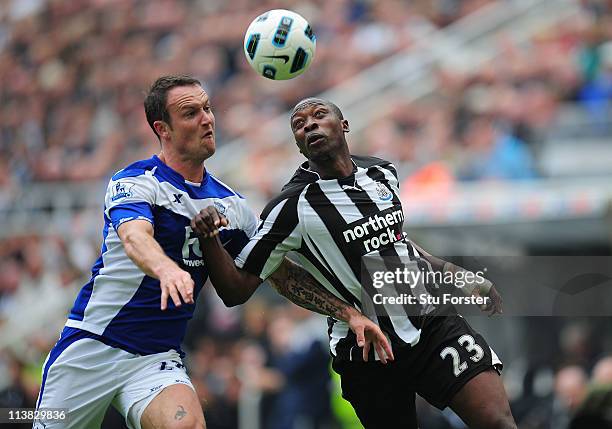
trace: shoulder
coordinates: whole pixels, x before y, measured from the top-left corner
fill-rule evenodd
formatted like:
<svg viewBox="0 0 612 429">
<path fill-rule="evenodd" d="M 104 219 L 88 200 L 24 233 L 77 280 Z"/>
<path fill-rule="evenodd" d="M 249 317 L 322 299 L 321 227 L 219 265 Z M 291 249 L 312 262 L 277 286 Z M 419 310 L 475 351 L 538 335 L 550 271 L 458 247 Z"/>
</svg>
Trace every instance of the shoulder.
<svg viewBox="0 0 612 429">
<path fill-rule="evenodd" d="M 225 211 L 229 205 L 234 208 L 237 217 L 238 225 L 243 229 L 256 229 L 257 217 L 254 213 L 244 197 L 229 186 L 208 172 L 208 179 L 206 183 L 206 188 L 205 192 L 207 197 L 214 199 L 214 205 L 220 213 L 225 214 Z"/>
<path fill-rule="evenodd" d="M 391 165 L 392 166 L 391 162 L 383 159 L 371 156 L 351 155 L 351 157 L 355 163 L 358 167 L 367 168 L 377 166 L 387 166 Z"/>
<path fill-rule="evenodd" d="M 390 171 L 397 179 L 398 175 L 395 167 L 392 162 L 380 158 L 369 156 L 352 155 L 351 157 L 357 166 L 363 168 L 376 168 L 378 167 Z"/>
<path fill-rule="evenodd" d="M 155 172 L 156 168 L 156 164 L 150 159 L 146 159 L 135 162 L 122 169 L 118 171 L 112 176 L 111 181 L 116 181 L 127 178 L 133 178 L 141 176 L 153 176 Z"/>
<path fill-rule="evenodd" d="M 206 184 L 207 189 L 206 192 L 208 196 L 220 200 L 231 201 L 231 204 L 236 207 L 241 215 L 245 215 L 251 216 L 252 212 L 245 198 L 239 193 L 216 177 L 209 173 L 208 176 L 208 180 Z M 221 203 L 214 203 L 217 205 Z M 220 207 L 223 207 L 222 203 Z"/>
<path fill-rule="evenodd" d="M 206 188 L 207 194 L 210 194 L 210 197 L 222 198 L 231 197 L 237 197 L 240 199 L 244 200 L 244 197 L 232 188 L 220 180 L 211 173 L 207 173 L 208 175 L 208 180 L 206 183 Z"/>
<path fill-rule="evenodd" d="M 307 162 L 301 165 L 295 172 L 289 181 L 282 187 L 281 192 L 268 203 L 262 212 L 261 217 L 262 219 L 266 218 L 275 207 L 284 201 L 289 199 L 293 199 L 296 201 L 304 189 L 309 185 L 316 182 L 319 178 L 318 174 L 311 171 L 306 168 Z"/>
<path fill-rule="evenodd" d="M 288 193 L 299 193 L 308 185 L 315 182 L 320 178 L 318 174 L 308 169 L 308 162 L 306 161 L 300 165 L 288 182 L 282 187 L 281 191 L 281 195 Z"/>
<path fill-rule="evenodd" d="M 155 176 L 156 165 L 146 160 L 142 160 L 134 163 L 115 173 L 111 178 L 107 186 L 105 200 L 107 207 L 137 201 L 144 201 L 152 204 L 156 200 L 159 189 L 159 182 Z"/>
<path fill-rule="evenodd" d="M 299 196 L 302 192 L 309 184 L 315 182 L 299 181 L 293 182 L 289 181 L 282 189 L 280 194 L 273 198 L 265 207 L 262 212 L 261 217 L 263 220 L 267 217 L 274 208 L 286 200 L 294 200 L 296 203 Z"/>
</svg>

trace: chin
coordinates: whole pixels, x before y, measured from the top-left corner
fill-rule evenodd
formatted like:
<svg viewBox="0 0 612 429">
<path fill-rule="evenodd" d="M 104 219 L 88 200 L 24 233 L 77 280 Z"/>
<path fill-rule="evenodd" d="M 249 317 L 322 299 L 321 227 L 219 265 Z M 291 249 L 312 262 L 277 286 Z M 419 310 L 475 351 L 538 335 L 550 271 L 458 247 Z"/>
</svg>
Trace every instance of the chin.
<svg viewBox="0 0 612 429">
<path fill-rule="evenodd" d="M 309 153 L 307 157 L 310 160 L 316 162 L 328 161 L 333 158 L 334 158 L 334 152 L 326 148 L 321 148 L 321 150 L 317 150 Z"/>
<path fill-rule="evenodd" d="M 216 147 L 213 145 L 212 147 L 208 148 L 207 149 L 207 150 L 202 152 L 202 157 L 204 161 L 214 155 L 215 151 L 216 151 Z"/>
<path fill-rule="evenodd" d="M 202 147 L 201 155 L 206 159 L 211 157 L 216 151 L 216 145 L 214 141 L 213 142 L 207 143 Z"/>
</svg>

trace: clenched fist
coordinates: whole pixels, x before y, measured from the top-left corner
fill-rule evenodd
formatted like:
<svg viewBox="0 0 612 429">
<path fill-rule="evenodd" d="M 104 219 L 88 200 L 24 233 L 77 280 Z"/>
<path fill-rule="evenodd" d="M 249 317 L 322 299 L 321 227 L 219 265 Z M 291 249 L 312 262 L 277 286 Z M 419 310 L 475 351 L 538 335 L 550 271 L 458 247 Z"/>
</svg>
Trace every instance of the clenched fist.
<svg viewBox="0 0 612 429">
<path fill-rule="evenodd" d="M 191 228 L 197 235 L 206 238 L 212 238 L 219 234 L 219 228 L 225 226 L 229 226 L 229 220 L 224 216 L 220 214 L 214 206 L 209 206 L 200 211 L 191 221 Z"/>
</svg>

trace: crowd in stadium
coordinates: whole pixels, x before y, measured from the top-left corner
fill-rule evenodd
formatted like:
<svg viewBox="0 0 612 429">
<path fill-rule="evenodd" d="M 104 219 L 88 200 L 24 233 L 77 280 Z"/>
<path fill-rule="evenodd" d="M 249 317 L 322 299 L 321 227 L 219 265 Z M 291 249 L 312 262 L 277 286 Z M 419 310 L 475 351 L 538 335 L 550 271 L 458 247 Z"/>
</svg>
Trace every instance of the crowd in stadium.
<svg viewBox="0 0 612 429">
<path fill-rule="evenodd" d="M 256 132 L 257 125 L 292 106 L 295 100 L 321 92 L 385 57 L 411 46 L 418 26 L 447 24 L 489 1 L 475 0 L 459 2 L 288 2 L 310 18 L 320 40 L 316 68 L 298 80 L 280 84 L 253 77 L 242 55 L 243 30 L 256 12 L 267 10 L 275 2 L 264 2 L 255 10 L 245 2 L 148 2 L 105 1 L 43 2 L 8 2 L 0 21 L 0 71 L 3 101 L 0 112 L 0 184 L 4 189 L 33 181 L 84 180 L 105 177 L 112 171 L 155 150 L 155 142 L 142 114 L 142 95 L 146 85 L 163 72 L 187 70 L 201 79 L 212 96 L 218 117 L 217 133 L 220 144 L 246 134 L 252 147 L 266 154 L 265 135 Z M 601 12 L 604 2 L 592 1 L 591 12 L 539 35 L 525 50 L 499 38 L 504 60 L 487 64 L 475 73 L 465 74 L 449 69 L 438 70 L 442 91 L 428 103 L 406 106 L 398 102 L 393 114 L 370 127 L 354 150 L 382 154 L 412 164 L 413 168 L 441 158 L 449 160 L 450 173 L 459 179 L 522 178 L 537 174 L 530 149 L 554 118 L 556 106 L 562 101 L 580 99 L 592 104 L 609 95 L 609 75 L 612 69 L 612 48 L 600 42 L 611 39 L 610 18 Z M 260 191 L 268 196 L 275 191 L 262 182 Z M 482 165 L 489 161 L 500 167 L 495 171 Z M 29 5 L 37 12 L 25 15 Z M 497 131 L 490 130 L 491 121 L 495 122 Z"/>
<path fill-rule="evenodd" d="M 142 95 L 147 85 L 162 73 L 188 71 L 201 79 L 214 100 L 214 107 L 219 116 L 217 132 L 219 142 L 227 141 L 250 130 L 263 120 L 286 109 L 302 96 L 319 93 L 381 59 L 410 45 L 412 23 L 422 20 L 417 4 L 409 6 L 403 2 L 370 3 L 355 1 L 327 2 L 287 2 L 286 7 L 302 11 L 316 28 L 319 39 L 330 41 L 317 49 L 318 71 L 282 85 L 253 78 L 243 58 L 242 43 L 245 29 L 256 14 L 272 8 L 276 2 L 261 2 L 256 9 L 246 1 L 239 2 L 157 1 L 109 1 L 41 2 L 9 2 L 2 18 L 5 37 L 0 40 L 2 51 L 0 71 L 3 99 L 0 128 L 2 132 L 3 187 L 30 181 L 78 180 L 104 177 L 111 170 L 150 153 L 155 142 L 143 118 Z M 488 1 L 472 1 L 455 11 L 432 10 L 437 21 L 449 21 Z M 37 11 L 25 15 L 29 5 Z"/>
<path fill-rule="evenodd" d="M 236 170 L 264 171 L 277 164 L 285 152 L 266 148 L 266 134 L 256 132 L 260 123 L 291 108 L 298 99 L 320 93 L 386 57 L 411 47 L 418 26 L 444 27 L 494 0 L 430 1 L 285 1 L 282 6 L 308 16 L 320 41 L 316 56 L 317 65 L 298 79 L 280 84 L 253 77 L 242 53 L 243 31 L 256 14 L 279 6 L 274 0 L 258 2 L 255 9 L 249 1 L 0 0 L 0 194 L 9 193 L 28 183 L 107 179 L 110 172 L 157 151 L 157 142 L 144 118 L 142 104 L 144 90 L 157 76 L 172 72 L 188 72 L 202 80 L 214 103 L 218 146 L 242 136 L 249 142 L 250 166 L 236 165 Z M 583 15 L 538 34 L 527 46 L 517 46 L 500 35 L 501 60 L 488 63 L 472 74 L 441 66 L 435 74 L 441 88 L 434 96 L 410 105 L 397 99 L 390 112 L 351 140 L 354 152 L 380 155 L 395 161 L 406 184 L 431 180 L 513 180 L 539 177 L 537 151 L 563 102 L 579 102 L 594 118 L 608 115 L 612 98 L 612 0 L 583 0 Z M 314 418 L 321 427 L 338 420 L 350 427 L 351 417 L 325 393 L 330 378 L 322 318 L 314 317 L 268 293 L 240 309 L 225 310 L 211 292 L 202 297 L 188 340 L 192 378 L 202 400 L 209 428 L 236 428 L 239 404 L 246 388 L 264 394 L 257 412 L 265 428 L 291 428 L 296 419 Z M 0 238 L 0 407 L 33 406 L 39 386 L 42 360 L 56 339 L 66 310 L 100 250 L 97 236 L 81 223 L 82 238 L 32 235 Z M 526 362 L 525 384 L 513 399 L 513 410 L 521 429 L 562 428 L 587 394 L 589 382 L 612 383 L 612 364 L 596 345 L 612 339 L 603 333 L 590 337 L 584 325 L 567 324 L 564 336 L 548 338 L 549 346 L 561 354 L 556 367 L 532 368 L 533 362 Z M 461 428 L 452 416 L 441 417 L 422 404 L 427 429 Z M 254 181 L 264 199 L 278 192 L 278 182 Z M 309 365 L 308 379 L 303 379 L 299 368 L 288 365 L 288 361 Z M 80 220 L 87 225 L 98 218 L 99 214 L 84 213 Z M 297 329 L 301 344 L 290 343 Z"/>
</svg>

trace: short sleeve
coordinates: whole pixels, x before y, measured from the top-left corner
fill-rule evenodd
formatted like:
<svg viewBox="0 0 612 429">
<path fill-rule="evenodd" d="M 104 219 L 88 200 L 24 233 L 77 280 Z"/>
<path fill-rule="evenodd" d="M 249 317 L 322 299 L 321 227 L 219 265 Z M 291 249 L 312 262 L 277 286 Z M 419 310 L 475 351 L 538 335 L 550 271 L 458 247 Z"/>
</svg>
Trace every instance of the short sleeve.
<svg viewBox="0 0 612 429">
<path fill-rule="evenodd" d="M 298 215 L 297 211 L 298 195 L 290 198 L 284 199 L 265 209 L 257 231 L 237 257 L 235 258 L 235 262 L 238 267 L 258 276 L 264 280 L 272 274 L 278 268 L 287 252 L 300 248 L 302 240 L 300 229 L 298 223 Z"/>
<path fill-rule="evenodd" d="M 157 182 L 150 172 L 144 172 L 144 174 L 133 176 L 124 177 L 120 175 L 116 175 L 109 183 L 105 198 L 105 213 L 116 230 L 119 225 L 132 220 L 146 220 L 153 223 L 153 216 L 152 209 L 156 202 L 157 188 Z"/>
<path fill-rule="evenodd" d="M 400 184 L 397 171 L 395 167 L 392 163 L 387 162 L 387 163 L 380 165 L 376 167 L 384 174 L 385 178 L 388 182 L 392 189 L 396 194 L 399 194 Z"/>
</svg>

